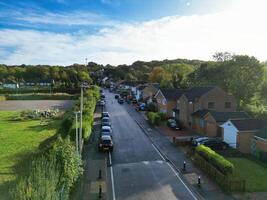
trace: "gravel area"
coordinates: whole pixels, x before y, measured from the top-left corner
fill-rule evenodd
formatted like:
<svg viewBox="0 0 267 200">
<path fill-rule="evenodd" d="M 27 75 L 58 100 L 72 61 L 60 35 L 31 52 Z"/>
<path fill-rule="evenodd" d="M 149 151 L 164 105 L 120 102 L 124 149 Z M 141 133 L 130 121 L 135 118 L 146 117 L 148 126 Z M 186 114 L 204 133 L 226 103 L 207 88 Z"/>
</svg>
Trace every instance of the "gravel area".
<svg viewBox="0 0 267 200">
<path fill-rule="evenodd" d="M 5 110 L 24 110 L 31 109 L 29 110 L 40 109 L 42 110 L 47 109 L 55 109 L 66 110 L 71 107 L 74 103 L 74 101 L 72 100 L 10 100 L 6 101 L 0 101 L 0 111 Z"/>
</svg>

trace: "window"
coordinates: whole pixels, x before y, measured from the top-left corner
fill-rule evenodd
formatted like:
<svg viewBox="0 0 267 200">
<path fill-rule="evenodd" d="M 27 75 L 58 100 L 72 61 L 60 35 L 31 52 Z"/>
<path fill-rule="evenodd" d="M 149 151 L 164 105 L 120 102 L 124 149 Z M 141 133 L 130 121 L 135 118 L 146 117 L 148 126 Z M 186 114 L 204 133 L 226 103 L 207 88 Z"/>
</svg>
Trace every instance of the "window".
<svg viewBox="0 0 267 200">
<path fill-rule="evenodd" d="M 231 108 L 231 102 L 225 102 L 225 108 Z"/>
<path fill-rule="evenodd" d="M 215 107 L 215 103 L 213 102 L 208 102 L 208 109 L 214 109 Z"/>
</svg>

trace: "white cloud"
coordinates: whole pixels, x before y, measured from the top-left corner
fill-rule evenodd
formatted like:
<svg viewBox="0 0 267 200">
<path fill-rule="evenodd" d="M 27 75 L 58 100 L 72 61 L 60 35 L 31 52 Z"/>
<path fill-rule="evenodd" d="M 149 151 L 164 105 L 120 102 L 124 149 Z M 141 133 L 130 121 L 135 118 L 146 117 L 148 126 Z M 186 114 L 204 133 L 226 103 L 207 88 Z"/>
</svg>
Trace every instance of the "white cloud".
<svg viewBox="0 0 267 200">
<path fill-rule="evenodd" d="M 103 64 L 121 64 L 125 63 L 129 64 L 137 60 L 170 59 L 178 58 L 199 59 L 209 60 L 216 51 L 230 51 L 239 54 L 246 54 L 255 56 L 261 60 L 266 60 L 267 44 L 267 28 L 264 21 L 267 17 L 267 13 L 263 12 L 264 8 L 265 2 L 260 0 L 250 1 L 242 0 L 242 4 L 235 3 L 228 11 L 215 14 L 184 16 L 174 16 L 146 22 L 142 23 L 116 25 L 111 28 L 103 28 L 99 34 L 91 35 L 85 32 L 81 32 L 78 34 L 60 34 L 45 32 L 18 30 L 0 30 L 0 48 L 4 49 L 10 47 L 15 48 L 15 51 L 3 58 L 0 51 L 0 63 L 13 64 L 59 64 L 68 65 L 74 63 L 84 63 L 85 58 Z"/>
</svg>

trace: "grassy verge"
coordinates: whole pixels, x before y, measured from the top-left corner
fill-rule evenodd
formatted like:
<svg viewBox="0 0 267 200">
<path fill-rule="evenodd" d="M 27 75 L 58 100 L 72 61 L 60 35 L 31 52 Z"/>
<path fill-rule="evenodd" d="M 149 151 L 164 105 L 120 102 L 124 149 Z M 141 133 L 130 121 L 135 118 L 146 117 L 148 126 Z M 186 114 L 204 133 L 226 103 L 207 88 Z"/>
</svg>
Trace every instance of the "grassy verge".
<svg viewBox="0 0 267 200">
<path fill-rule="evenodd" d="M 77 99 L 77 97 L 76 95 L 72 95 L 65 93 L 52 94 L 46 93 L 42 93 L 40 94 L 28 94 L 10 95 L 6 95 L 6 100 L 70 100 Z"/>
<path fill-rule="evenodd" d="M 227 159 L 233 163 L 235 167 L 233 175 L 233 179 L 235 177 L 240 177 L 245 180 L 246 180 L 246 191 L 249 192 L 267 191 L 267 186 L 266 182 L 267 178 L 267 165 L 261 164 L 247 158 L 228 157 Z"/>
<path fill-rule="evenodd" d="M 8 185 L 7 183 L 13 180 L 17 177 L 17 171 L 22 172 L 26 169 L 23 168 L 17 169 L 15 167 L 21 160 L 30 155 L 38 150 L 39 144 L 54 135 L 60 124 L 60 120 L 48 120 L 41 124 L 39 120 L 16 121 L 12 121 L 12 118 L 19 115 L 19 112 L 15 111 L 0 111 L 0 162 L 0 199 L 8 199 Z"/>
</svg>

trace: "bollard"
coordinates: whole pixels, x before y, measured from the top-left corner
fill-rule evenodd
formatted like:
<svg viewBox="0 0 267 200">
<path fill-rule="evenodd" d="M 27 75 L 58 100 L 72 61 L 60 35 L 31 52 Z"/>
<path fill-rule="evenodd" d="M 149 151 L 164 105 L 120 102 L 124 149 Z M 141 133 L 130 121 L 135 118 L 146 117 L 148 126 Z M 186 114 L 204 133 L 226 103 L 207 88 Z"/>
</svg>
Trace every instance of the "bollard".
<svg viewBox="0 0 267 200">
<path fill-rule="evenodd" d="M 183 164 L 183 170 L 186 171 L 186 161 L 184 161 Z"/>
<path fill-rule="evenodd" d="M 202 177 L 198 176 L 198 187 L 201 187 L 201 178 Z"/>
<path fill-rule="evenodd" d="M 101 200 L 102 196 L 102 189 L 100 184 L 99 187 L 99 194 L 98 196 Z"/>
<path fill-rule="evenodd" d="M 103 171 L 99 170 L 99 174 L 98 179 L 101 179 L 102 177 L 102 172 Z"/>
</svg>

